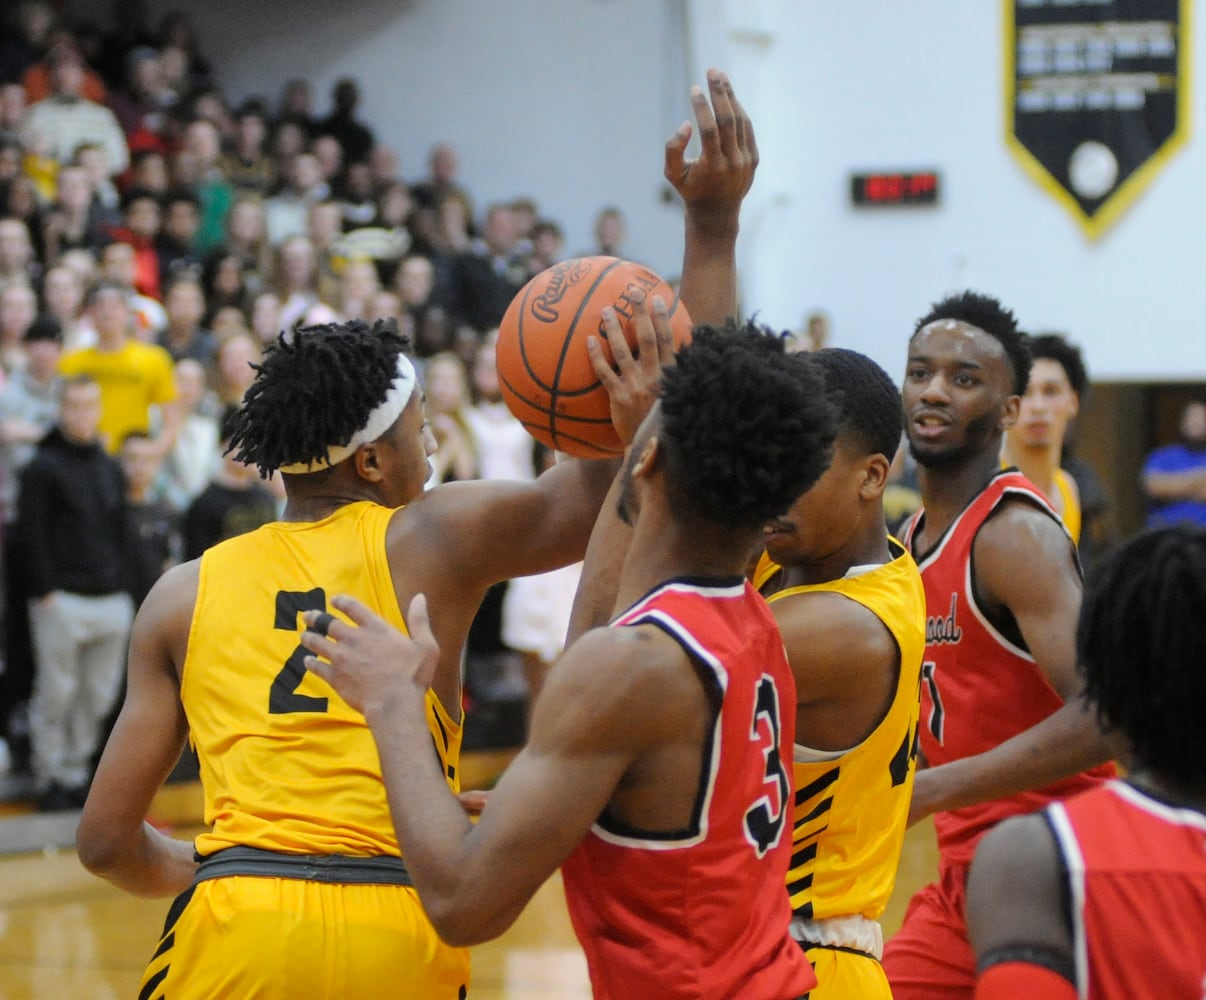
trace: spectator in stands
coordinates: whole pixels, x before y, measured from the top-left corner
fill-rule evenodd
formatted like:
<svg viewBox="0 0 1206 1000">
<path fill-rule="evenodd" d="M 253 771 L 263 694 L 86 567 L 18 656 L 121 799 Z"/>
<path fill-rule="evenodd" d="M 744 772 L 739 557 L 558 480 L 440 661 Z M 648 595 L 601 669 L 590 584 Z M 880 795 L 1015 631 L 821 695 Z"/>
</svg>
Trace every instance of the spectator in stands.
<svg viewBox="0 0 1206 1000">
<path fill-rule="evenodd" d="M 332 112 L 316 124 L 317 135 L 330 135 L 339 140 L 346 163 L 363 163 L 367 162 L 375 144 L 374 132 L 355 116 L 360 97 L 359 88 L 355 80 L 346 77 L 338 80 L 332 90 Z"/>
<path fill-rule="evenodd" d="M 60 48 L 72 49 L 80 57 L 82 69 L 82 80 L 79 93 L 83 98 L 100 105 L 107 104 L 108 92 L 103 77 L 90 66 L 82 43 L 86 37 L 81 33 L 68 31 L 61 27 L 54 27 L 47 39 L 46 56 L 26 70 L 20 80 L 26 92 L 28 102 L 32 104 L 44 100 L 54 93 L 53 70 L 53 59 Z"/>
<path fill-rule="evenodd" d="M 428 486 L 478 478 L 478 462 L 468 415 L 472 402 L 468 374 L 461 359 L 451 352 L 442 352 L 426 360 L 423 379 L 428 420 L 438 446 L 430 461 L 432 472 Z"/>
<path fill-rule="evenodd" d="M 306 233 L 309 207 L 328 198 L 330 194 L 329 188 L 323 181 L 318 161 L 311 153 L 300 153 L 292 158 L 285 170 L 286 185 L 278 194 L 268 199 L 265 204 L 268 238 L 271 245 L 278 246 L 290 237 Z"/>
<path fill-rule="evenodd" d="M 1184 406 L 1179 427 L 1180 441 L 1158 448 L 1149 454 L 1143 465 L 1143 488 L 1149 502 L 1147 527 L 1162 527 L 1185 523 L 1206 525 L 1206 401 L 1192 400 Z"/>
<path fill-rule="evenodd" d="M 43 217 L 43 235 L 44 259 L 48 266 L 57 261 L 61 253 L 69 249 L 80 248 L 96 252 L 105 240 L 105 228 L 99 203 L 95 202 L 93 186 L 86 171 L 81 167 L 69 164 L 60 169 L 57 176 L 55 201 Z"/>
<path fill-rule="evenodd" d="M 278 106 L 277 122 L 289 121 L 302 128 L 307 142 L 314 129 L 314 118 L 312 102 L 312 92 L 310 82 L 303 78 L 294 78 L 286 82 L 282 88 Z"/>
<path fill-rule="evenodd" d="M 51 31 L 54 25 L 54 11 L 50 3 L 40 0 L 22 0 L 5 18 L 5 31 L 0 38 L 0 80 L 19 81 L 28 69 L 40 60 L 47 47 Z"/>
<path fill-rule="evenodd" d="M 148 46 L 137 46 L 127 54 L 125 62 L 125 78 L 123 86 L 109 97 L 108 104 L 116 116 L 131 148 L 166 150 L 165 135 L 168 112 L 177 97 L 164 83 L 161 58 L 157 50 Z"/>
<path fill-rule="evenodd" d="M 319 301 L 317 263 L 314 247 L 307 237 L 299 235 L 287 239 L 278 247 L 274 290 L 281 303 L 280 320 L 283 329 L 290 329 Z"/>
<path fill-rule="evenodd" d="M 0 82 L 0 140 L 18 142 L 20 126 L 28 104 L 24 87 L 18 82 Z"/>
<path fill-rule="evenodd" d="M 162 197 L 166 195 L 171 185 L 171 181 L 167 159 L 164 153 L 156 149 L 145 149 L 136 149 L 131 152 L 131 165 L 129 175 L 129 186 L 144 188 Z"/>
<path fill-rule="evenodd" d="M 276 339 L 284 329 L 281 319 L 281 300 L 272 291 L 263 291 L 253 299 L 250 311 L 252 333 L 263 345 Z"/>
<path fill-rule="evenodd" d="M 133 285 L 136 269 L 135 248 L 126 242 L 115 242 L 107 245 L 100 252 L 98 275 L 100 279 L 117 284 L 126 290 L 128 304 L 134 315 L 134 337 L 145 342 L 153 342 L 159 333 L 166 328 L 167 319 L 165 310 L 158 300 L 138 293 Z"/>
<path fill-rule="evenodd" d="M 235 114 L 235 138 L 230 152 L 221 158 L 220 165 L 226 177 L 234 189 L 237 197 L 248 194 L 266 198 L 277 184 L 276 164 L 267 149 L 268 127 L 267 109 L 261 99 L 252 98 L 240 104 Z"/>
<path fill-rule="evenodd" d="M 14 280 L 0 286 L 0 374 L 0 381 L 4 381 L 27 366 L 27 358 L 24 338 L 37 316 L 37 299 L 32 287 L 23 282 Z"/>
<path fill-rule="evenodd" d="M 215 360 L 214 389 L 220 404 L 227 408 L 240 406 L 246 390 L 254 379 L 255 372 L 251 366 L 262 361 L 262 350 L 259 344 L 248 331 L 219 339 Z"/>
<path fill-rule="evenodd" d="M 626 221 L 621 210 L 614 206 L 607 206 L 600 210 L 595 220 L 594 227 L 595 244 L 592 253 L 596 255 L 619 257 L 624 257 L 623 245 L 627 235 Z"/>
<path fill-rule="evenodd" d="M 85 288 L 84 281 L 76 271 L 68 266 L 61 264 L 49 269 L 44 277 L 42 290 L 44 313 L 59 323 L 64 348 L 69 350 L 92 345 L 96 338 L 95 331 L 84 310 Z"/>
<path fill-rule="evenodd" d="M 18 501 L 18 521 L 22 542 L 21 569 L 29 602 L 35 669 L 30 715 L 33 768 L 42 810 L 75 809 L 83 805 L 103 721 L 118 696 L 133 608 L 128 588 L 129 534 L 122 472 L 116 461 L 104 452 L 98 433 L 102 410 L 102 388 L 86 376 L 75 376 L 64 383 L 57 426 L 40 443 L 23 476 Z"/>
<path fill-rule="evenodd" d="M 412 192 L 418 207 L 425 209 L 435 209 L 444 195 L 451 193 L 456 194 L 465 206 L 468 220 L 473 220 L 473 204 L 468 192 L 461 186 L 457 179 L 460 167 L 458 154 L 450 143 L 442 142 L 433 146 L 429 155 L 429 174 L 427 178 L 413 185 Z"/>
<path fill-rule="evenodd" d="M 196 246 L 196 238 L 200 223 L 200 202 L 195 193 L 185 188 L 176 188 L 168 191 L 162 200 L 162 223 L 154 244 L 159 258 L 161 288 L 165 288 L 174 275 L 184 272 L 200 275 L 201 259 Z"/>
<path fill-rule="evenodd" d="M 205 117 L 196 117 L 186 125 L 183 137 L 183 148 L 176 158 L 181 171 L 180 181 L 191 187 L 198 198 L 200 207 L 200 222 L 195 239 L 197 251 L 203 255 L 222 242 L 226 217 L 233 200 L 233 191 L 220 168 L 221 138 L 218 126 Z"/>
<path fill-rule="evenodd" d="M 118 172 L 111 170 L 109 153 L 102 144 L 94 142 L 83 142 L 75 148 L 70 162 L 83 168 L 88 175 L 98 209 L 99 221 L 103 224 L 119 225 L 120 215 L 120 195 L 113 181 L 113 175 Z"/>
<path fill-rule="evenodd" d="M 180 562 L 183 549 L 180 514 L 167 499 L 167 489 L 162 470 L 164 460 L 160 450 L 148 436 L 140 432 L 131 432 L 122 444 L 119 454 L 119 460 L 125 479 L 130 526 L 131 556 L 130 592 L 136 610 L 163 572 Z"/>
<path fill-rule="evenodd" d="M 338 194 L 344 230 L 349 232 L 359 228 L 371 226 L 376 219 L 378 210 L 377 193 L 370 164 L 366 162 L 354 162 L 347 165 Z M 400 228 L 404 230 L 405 214 Z M 409 234 L 405 245 L 409 246 Z"/>
<path fill-rule="evenodd" d="M 467 417 L 477 454 L 480 478 L 494 480 L 530 480 L 535 478 L 535 442 L 518 419 L 513 416 L 503 400 L 496 367 L 497 330 L 487 333 L 477 352 L 471 372 L 472 383 L 476 401 L 469 409 Z"/>
<path fill-rule="evenodd" d="M 333 306 L 342 321 L 366 318 L 374 296 L 380 289 L 380 278 L 375 262 L 368 258 L 353 258 L 344 264 L 339 276 L 337 290 Z"/>
<path fill-rule="evenodd" d="M 332 196 L 341 188 L 345 163 L 343 150 L 337 138 L 328 134 L 318 134 L 310 143 L 309 150 L 318 162 L 320 174 Z"/>
<path fill-rule="evenodd" d="M 139 293 L 155 300 L 161 300 L 159 255 L 156 249 L 156 242 L 161 226 L 161 209 L 158 197 L 146 189 L 127 188 L 121 196 L 122 225 L 111 233 L 115 240 L 130 245 L 134 251 L 134 264 L 133 287 Z"/>
<path fill-rule="evenodd" d="M 18 282 L 34 284 L 39 272 L 32 241 L 28 228 L 23 220 L 12 218 L 0 218 L 0 283 Z"/>
<path fill-rule="evenodd" d="M 184 519 L 185 560 L 198 559 L 211 545 L 262 526 L 277 518 L 276 498 L 261 482 L 257 469 L 239 462 L 226 452 L 230 433 L 229 419 L 233 411 L 229 409 L 223 417 L 219 451 L 223 453 L 217 470 L 210 482 L 187 509 Z"/>
<path fill-rule="evenodd" d="M 241 259 L 241 270 L 249 277 L 255 274 L 256 280 L 250 283 L 257 287 L 263 284 L 271 273 L 272 251 L 268 243 L 264 202 L 256 196 L 244 195 L 236 198 L 228 214 L 223 242 L 210 252 L 210 260 L 217 256 L 235 254 Z"/>
<path fill-rule="evenodd" d="M 171 357 L 162 347 L 137 340 L 132 336 L 133 316 L 124 288 L 111 282 L 99 282 L 90 295 L 90 310 L 98 338 L 96 346 L 67 353 L 60 360 L 60 373 L 66 378 L 84 374 L 98 384 L 103 405 L 99 421 L 100 436 L 109 453 L 115 453 L 127 434 L 133 431 L 149 432 L 156 417 L 161 428 L 155 440 L 165 454 L 172 447 L 179 424 L 179 411 L 174 405 L 175 391 Z"/>
<path fill-rule="evenodd" d="M 220 406 L 216 394 L 207 389 L 207 373 L 200 363 L 192 359 L 185 359 L 176 363 L 174 373 L 178 401 L 182 417 L 175 444 L 167 456 L 163 469 L 171 502 L 176 509 L 183 511 L 204 488 L 215 471 L 218 463 L 219 419 Z"/>
<path fill-rule="evenodd" d="M 110 175 L 120 174 L 128 166 L 128 149 L 123 131 L 111 109 L 83 97 L 84 68 L 80 51 L 68 44 L 60 44 L 47 55 L 52 92 L 44 99 L 30 105 L 22 126 L 22 133 L 28 146 L 39 133 L 49 140 L 51 153 L 61 165 L 70 162 L 78 146 L 85 143 L 95 143 L 106 151 L 106 165 Z"/>
<path fill-rule="evenodd" d="M 519 234 L 514 213 L 509 205 L 498 203 L 488 208 L 482 238 L 474 241 L 469 251 L 461 255 L 457 264 L 457 298 L 454 309 L 455 314 L 477 330 L 484 331 L 498 324 L 513 298 L 529 277 L 525 262 L 519 251 Z"/>
<path fill-rule="evenodd" d="M 175 7 L 165 12 L 159 26 L 157 42 L 162 49 L 180 53 L 184 63 L 183 72 L 175 71 L 182 79 L 182 92 L 193 92 L 209 86 L 212 81 L 212 69 L 209 61 L 202 51 L 191 16 L 186 9 Z"/>
<path fill-rule="evenodd" d="M 176 276 L 168 287 L 163 301 L 167 315 L 167 328 L 158 336 L 158 344 L 168 352 L 174 363 L 187 358 L 198 361 L 208 372 L 213 369 L 217 344 L 212 334 L 201 325 L 206 311 L 206 302 L 199 279 L 191 274 L 185 273 Z"/>
<path fill-rule="evenodd" d="M 534 275 L 565 259 L 564 246 L 564 236 L 560 226 L 552 220 L 540 219 L 533 225 L 531 233 L 531 250 L 526 261 L 528 273 Z"/>
</svg>

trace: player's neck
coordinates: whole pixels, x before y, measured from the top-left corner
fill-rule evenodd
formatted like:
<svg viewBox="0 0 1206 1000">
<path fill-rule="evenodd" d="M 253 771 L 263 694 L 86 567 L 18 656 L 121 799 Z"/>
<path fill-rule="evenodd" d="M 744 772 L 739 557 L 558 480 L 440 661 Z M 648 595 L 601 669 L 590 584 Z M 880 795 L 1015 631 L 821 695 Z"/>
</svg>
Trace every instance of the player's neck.
<svg viewBox="0 0 1206 1000">
<path fill-rule="evenodd" d="M 744 578 L 748 555 L 757 542 L 758 532 L 750 532 L 747 545 L 740 544 L 731 528 L 701 529 L 699 525 L 686 525 L 669 518 L 652 518 L 643 514 L 637 520 L 619 583 L 616 608 L 627 607 L 664 581 L 675 578 Z"/>
<path fill-rule="evenodd" d="M 971 457 L 960 465 L 932 466 L 918 465 L 918 481 L 925 513 L 923 548 L 938 537 L 985 487 L 992 477 L 1000 471 L 1000 444 L 998 440 L 994 445 Z"/>
<path fill-rule="evenodd" d="M 380 498 L 362 491 L 357 491 L 332 483 L 327 490 L 310 493 L 286 488 L 286 503 L 280 519 L 287 522 L 316 522 L 324 519 L 348 504 L 364 501 L 380 503 Z"/>
<path fill-rule="evenodd" d="M 1186 783 L 1144 768 L 1136 768 L 1128 773 L 1126 781 L 1165 804 L 1176 806 L 1185 806 L 1202 813 L 1206 814 L 1206 781 Z"/>
</svg>

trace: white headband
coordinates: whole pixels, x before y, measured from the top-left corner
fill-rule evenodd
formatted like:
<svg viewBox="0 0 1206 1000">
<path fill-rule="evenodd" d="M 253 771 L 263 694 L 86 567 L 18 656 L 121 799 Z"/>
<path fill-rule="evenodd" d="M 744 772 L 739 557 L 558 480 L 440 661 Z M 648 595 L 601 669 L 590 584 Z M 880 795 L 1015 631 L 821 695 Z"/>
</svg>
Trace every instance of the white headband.
<svg viewBox="0 0 1206 1000">
<path fill-rule="evenodd" d="M 363 427 L 352 435 L 346 443 L 327 446 L 327 458 L 319 458 L 312 461 L 282 465 L 278 471 L 288 474 L 305 474 L 322 470 L 335 465 L 351 456 L 361 445 L 375 440 L 385 433 L 396 421 L 412 397 L 417 384 L 417 377 L 413 365 L 405 355 L 399 353 L 396 357 L 397 373 L 383 402 L 370 413 Z"/>
</svg>

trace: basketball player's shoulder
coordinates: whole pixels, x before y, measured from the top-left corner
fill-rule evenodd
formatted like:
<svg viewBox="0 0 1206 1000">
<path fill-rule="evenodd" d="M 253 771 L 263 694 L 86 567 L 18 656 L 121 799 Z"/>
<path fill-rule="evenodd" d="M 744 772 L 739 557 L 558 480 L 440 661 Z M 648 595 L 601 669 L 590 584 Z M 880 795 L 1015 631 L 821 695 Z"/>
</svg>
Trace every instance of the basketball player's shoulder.
<svg viewBox="0 0 1206 1000">
<path fill-rule="evenodd" d="M 807 683 L 812 687 L 831 675 L 837 687 L 844 689 L 864 670 L 881 671 L 885 662 L 894 664 L 897 654 L 896 643 L 888 627 L 877 614 L 861 603 L 837 591 L 818 590 L 784 597 L 771 605 L 779 627 L 797 683 Z"/>
<path fill-rule="evenodd" d="M 1052 550 L 1052 546 L 1070 544 L 1066 533 L 1053 511 L 1038 498 L 1022 493 L 1004 495 L 976 534 L 976 558 L 989 554 L 988 550 L 998 550 L 1015 560 L 1023 559 L 1032 553 Z"/>
</svg>

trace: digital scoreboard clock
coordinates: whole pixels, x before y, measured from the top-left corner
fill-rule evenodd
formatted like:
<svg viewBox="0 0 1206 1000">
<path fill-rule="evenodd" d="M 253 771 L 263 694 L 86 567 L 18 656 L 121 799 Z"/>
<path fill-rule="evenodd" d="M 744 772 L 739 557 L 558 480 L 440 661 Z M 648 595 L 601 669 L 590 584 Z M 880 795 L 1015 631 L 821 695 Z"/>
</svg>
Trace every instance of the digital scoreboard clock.
<svg viewBox="0 0 1206 1000">
<path fill-rule="evenodd" d="M 851 199 L 854 206 L 901 206 L 936 205 L 939 199 L 939 174 L 935 171 L 916 172 L 893 172 L 859 173 L 851 175 Z"/>
</svg>

